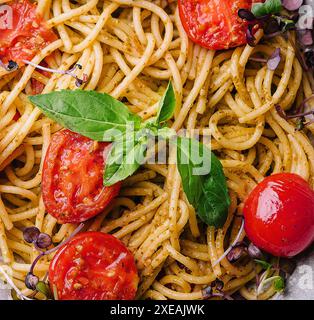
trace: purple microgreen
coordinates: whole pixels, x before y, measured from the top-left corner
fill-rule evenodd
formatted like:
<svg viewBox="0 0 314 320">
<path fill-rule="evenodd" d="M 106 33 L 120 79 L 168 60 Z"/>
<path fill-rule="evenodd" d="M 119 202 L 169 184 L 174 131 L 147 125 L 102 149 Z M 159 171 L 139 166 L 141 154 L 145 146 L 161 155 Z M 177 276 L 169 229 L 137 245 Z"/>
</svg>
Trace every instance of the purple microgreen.
<svg viewBox="0 0 314 320">
<path fill-rule="evenodd" d="M 40 234 L 40 230 L 36 227 L 27 227 L 29 228 L 25 228 L 23 232 L 23 236 L 24 240 L 28 243 L 35 243 L 37 240 Z"/>
<path fill-rule="evenodd" d="M 281 27 L 280 29 L 280 24 L 276 18 L 272 17 L 271 17 L 264 23 L 263 28 L 265 36 L 269 37 L 273 37 L 273 35 L 278 33 L 281 34 L 282 32 Z"/>
<path fill-rule="evenodd" d="M 32 290 L 36 290 L 36 287 L 39 281 L 39 278 L 36 276 L 31 272 L 29 272 L 26 277 L 25 280 L 25 284 L 28 289 Z"/>
<path fill-rule="evenodd" d="M 0 58 L 0 66 L 6 70 L 6 71 L 10 72 L 14 71 L 18 69 L 18 64 L 15 62 L 11 60 L 9 60 L 8 64 L 4 64 L 1 60 Z"/>
<path fill-rule="evenodd" d="M 256 39 L 253 33 L 253 31 L 254 25 L 250 24 L 249 24 L 246 31 L 246 39 L 248 44 L 252 47 L 253 47 L 257 44 L 255 42 L 256 40 Z"/>
<path fill-rule="evenodd" d="M 259 264 L 263 269 L 267 270 L 272 268 L 272 264 L 268 263 L 267 261 L 258 259 L 254 259 L 255 263 Z"/>
<path fill-rule="evenodd" d="M 232 263 L 233 263 L 239 260 L 243 255 L 243 254 L 246 250 L 246 246 L 244 243 L 240 242 L 236 244 L 235 244 L 228 254 L 227 257 L 228 261 Z"/>
<path fill-rule="evenodd" d="M 224 287 L 224 282 L 221 280 L 217 278 L 214 282 L 213 281 L 211 285 L 213 288 L 214 286 L 217 291 L 222 291 Z"/>
<path fill-rule="evenodd" d="M 35 243 L 37 247 L 41 249 L 45 249 L 49 247 L 52 243 L 52 239 L 51 238 L 48 234 L 44 233 L 40 233 Z"/>
<path fill-rule="evenodd" d="M 304 53 L 306 64 L 309 67 L 307 68 L 313 69 L 314 67 L 314 49 L 312 48 L 306 48 L 304 52 Z"/>
<path fill-rule="evenodd" d="M 59 244 L 55 247 L 49 250 L 45 251 L 45 254 L 48 255 L 59 249 L 61 247 L 65 245 L 70 241 L 72 240 L 74 236 L 80 232 L 83 228 L 85 224 L 83 223 L 81 223 L 72 233 L 66 240 Z"/>
<path fill-rule="evenodd" d="M 85 74 L 83 74 L 83 78 L 81 79 L 74 73 L 76 69 L 76 68 L 81 69 L 82 69 L 82 66 L 79 64 L 75 64 L 71 69 L 67 70 L 64 71 L 64 70 L 53 69 L 49 68 L 39 65 L 27 60 L 23 60 L 23 64 L 24 63 L 33 67 L 37 69 L 51 73 L 55 73 L 63 75 L 68 75 L 74 78 L 76 81 L 75 83 L 77 87 L 79 87 L 88 81 L 88 76 Z"/>
<path fill-rule="evenodd" d="M 267 268 L 266 269 L 259 277 L 258 282 L 256 282 L 256 296 L 258 297 L 261 292 L 266 284 L 273 280 L 268 281 L 268 277 L 271 271 L 271 267 Z"/>
<path fill-rule="evenodd" d="M 259 57 L 250 57 L 249 60 L 255 62 L 263 63 L 267 63 L 267 59 Z"/>
<path fill-rule="evenodd" d="M 289 19 L 282 19 L 280 23 L 281 28 L 282 32 L 285 32 L 290 30 L 294 30 L 296 26 L 295 25 L 294 21 Z"/>
<path fill-rule="evenodd" d="M 283 7 L 290 11 L 295 11 L 299 9 L 302 5 L 303 4 L 303 0 L 282 0 L 282 3 Z"/>
<path fill-rule="evenodd" d="M 250 243 L 247 249 L 247 252 L 249 256 L 253 259 L 261 259 L 263 258 L 263 254 L 261 250 L 256 246 L 252 243 Z"/>
<path fill-rule="evenodd" d="M 202 290 L 202 296 L 204 300 L 207 299 L 215 297 L 219 297 L 224 299 L 227 300 L 234 300 L 230 295 L 222 291 L 223 285 L 221 289 L 216 286 L 216 288 L 217 292 L 213 292 L 213 290 L 212 286 L 208 286 Z M 215 281 L 221 282 L 224 283 L 221 280 L 217 279 Z"/>
<path fill-rule="evenodd" d="M 309 46 L 313 45 L 313 39 L 312 30 L 299 30 L 297 31 L 298 37 L 298 39 L 300 43 L 304 46 Z"/>
<path fill-rule="evenodd" d="M 280 116 L 285 119 L 288 120 L 288 119 L 301 118 L 311 115 L 314 115 L 314 110 L 310 110 L 305 112 L 289 115 L 286 114 L 282 108 L 278 105 L 277 104 L 276 109 L 277 111 Z"/>
<path fill-rule="evenodd" d="M 247 9 L 240 9 L 238 12 L 238 16 L 242 19 L 249 21 L 255 21 L 256 19 L 255 15 L 249 10 Z"/>
<path fill-rule="evenodd" d="M 273 277 L 272 282 L 273 280 L 273 285 L 276 292 L 282 292 L 285 288 L 285 283 L 284 279 L 280 276 L 275 276 L 277 277 Z"/>
<path fill-rule="evenodd" d="M 31 275 L 35 277 L 34 273 L 34 269 L 36 265 L 41 258 L 46 255 L 48 255 L 56 251 L 60 248 L 65 245 L 71 240 L 72 240 L 74 236 L 80 232 L 84 226 L 84 223 L 81 223 L 72 233 L 67 239 L 58 245 L 48 250 L 44 251 L 41 250 L 36 242 L 35 241 L 35 246 L 40 252 L 40 254 L 36 257 L 31 265 L 29 272 L 26 278 L 25 279 L 25 284 L 29 289 L 34 284 L 35 279 L 31 277 Z M 49 235 L 47 235 L 43 233 L 40 233 L 45 236 L 43 236 L 45 244 L 47 244 Z M 36 291 L 36 286 L 35 284 L 35 289 L 31 289 Z"/>
<path fill-rule="evenodd" d="M 207 287 L 202 290 L 202 295 L 203 299 L 207 299 L 211 297 L 212 297 L 212 287 L 210 286 Z"/>
<path fill-rule="evenodd" d="M 218 258 L 212 265 L 214 267 L 224 259 L 229 253 L 237 243 L 238 243 L 243 231 L 244 227 L 244 220 L 242 217 L 242 222 L 238 233 L 236 237 L 231 246 L 225 251 L 223 255 Z"/>
<path fill-rule="evenodd" d="M 257 289 L 257 294 L 259 294 L 263 289 L 266 285 L 272 284 L 276 292 L 282 292 L 285 288 L 285 282 L 283 278 L 281 276 L 277 275 L 273 276 L 268 278 L 269 272 L 270 271 L 266 270 L 265 275 L 263 278 L 263 279 Z"/>
<path fill-rule="evenodd" d="M 309 71 L 310 67 L 311 69 L 309 62 L 306 57 L 305 53 L 301 51 L 300 46 L 296 44 L 293 38 L 288 31 L 288 40 L 290 44 L 293 48 L 297 58 L 302 67 L 305 71 Z M 314 60 L 313 62 L 313 68 L 314 66 Z"/>
<path fill-rule="evenodd" d="M 234 300 L 230 295 L 223 292 L 216 292 L 212 294 L 212 297 L 220 297 L 226 300 Z"/>
<path fill-rule="evenodd" d="M 296 125 L 295 126 L 297 131 L 303 130 L 306 124 L 306 121 L 304 117 L 300 117 L 302 118 L 298 118 L 296 121 Z"/>
<path fill-rule="evenodd" d="M 270 39 L 284 34 L 283 33 L 282 31 L 278 31 L 278 32 L 271 33 L 269 34 L 265 34 L 264 37 L 266 39 Z"/>
<path fill-rule="evenodd" d="M 53 300 L 53 296 L 49 286 L 47 283 L 43 281 L 39 281 L 36 286 L 36 290 L 46 296 L 46 298 L 51 300 L 52 298 Z"/>
<path fill-rule="evenodd" d="M 83 85 L 83 83 L 87 82 L 88 78 L 89 77 L 85 74 L 83 74 L 83 79 L 76 78 L 76 80 L 75 84 L 78 88 L 79 87 L 82 85 Z"/>
<path fill-rule="evenodd" d="M 281 60 L 280 52 L 281 52 L 280 48 L 276 48 L 274 52 L 273 52 L 271 56 L 268 60 L 267 62 L 267 66 L 269 70 L 275 71 L 279 65 Z"/>
</svg>

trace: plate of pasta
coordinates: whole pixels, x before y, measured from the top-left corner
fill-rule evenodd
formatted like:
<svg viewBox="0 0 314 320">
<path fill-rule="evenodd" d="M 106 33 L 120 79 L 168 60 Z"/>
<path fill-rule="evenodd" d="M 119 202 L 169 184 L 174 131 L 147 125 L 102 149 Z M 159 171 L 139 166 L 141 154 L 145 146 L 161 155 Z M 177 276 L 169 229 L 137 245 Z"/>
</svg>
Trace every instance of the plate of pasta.
<svg viewBox="0 0 314 320">
<path fill-rule="evenodd" d="M 0 277 L 15 300 L 268 300 L 284 293 L 287 282 L 304 252 L 312 253 L 314 237 L 314 90 L 313 1 L 290 0 L 39 0 L 0 0 Z"/>
</svg>

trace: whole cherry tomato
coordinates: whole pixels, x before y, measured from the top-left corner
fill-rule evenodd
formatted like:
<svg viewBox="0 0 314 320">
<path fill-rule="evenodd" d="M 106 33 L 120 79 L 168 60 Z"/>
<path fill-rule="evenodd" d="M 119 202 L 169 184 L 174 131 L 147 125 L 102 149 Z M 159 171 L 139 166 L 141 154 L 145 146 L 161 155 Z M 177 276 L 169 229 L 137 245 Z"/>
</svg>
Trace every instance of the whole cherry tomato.
<svg viewBox="0 0 314 320">
<path fill-rule="evenodd" d="M 291 257 L 296 255 L 308 247 L 314 241 L 314 192 L 306 181 L 298 175 L 290 173 L 279 173 L 267 177 L 255 187 L 245 202 L 244 208 L 245 230 L 248 237 L 256 246 L 276 256 L 287 257 Z"/>
<path fill-rule="evenodd" d="M 121 184 L 119 183 L 109 187 L 104 187 L 103 182 L 104 158 L 110 146 L 110 143 L 97 142 L 68 130 L 61 130 L 53 135 L 44 161 L 42 177 L 42 191 L 43 199 L 47 212 L 56 218 L 59 223 L 77 223 L 87 220 L 101 212 L 112 200 L 119 192 Z"/>
<path fill-rule="evenodd" d="M 135 296 L 139 279 L 133 256 L 123 244 L 123 243 L 111 235 L 100 232 L 86 232 L 77 235 L 66 244 L 59 249 L 50 264 L 49 271 L 49 281 L 52 292 L 57 295 L 59 300 L 132 300 Z"/>
</svg>

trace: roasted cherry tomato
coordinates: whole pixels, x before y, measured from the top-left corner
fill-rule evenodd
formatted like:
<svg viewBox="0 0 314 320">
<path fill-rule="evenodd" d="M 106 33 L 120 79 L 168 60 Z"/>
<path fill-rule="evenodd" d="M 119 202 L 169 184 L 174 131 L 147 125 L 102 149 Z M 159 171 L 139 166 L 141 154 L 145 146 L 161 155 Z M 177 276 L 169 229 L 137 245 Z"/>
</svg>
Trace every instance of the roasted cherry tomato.
<svg viewBox="0 0 314 320">
<path fill-rule="evenodd" d="M 16 0 L 7 4 L 12 8 L 12 14 L 8 10 L 6 13 L 6 22 L 12 15 L 12 27 L 0 31 L 0 59 L 6 63 L 10 60 L 12 60 L 21 64 L 21 60 L 31 60 L 39 51 L 50 43 L 57 39 L 56 35 L 54 34 L 52 30 L 48 28 L 43 18 L 36 14 L 36 5 L 31 3 L 27 0 Z"/>
<path fill-rule="evenodd" d="M 45 157 L 42 176 L 42 193 L 44 202 L 47 212 L 56 218 L 59 223 L 77 223 L 87 220 L 101 212 L 111 201 L 118 193 L 120 189 L 120 182 L 110 187 L 104 187 L 103 182 L 104 158 L 110 146 L 108 143 L 98 143 L 90 139 L 68 130 L 61 130 L 53 135 Z"/>
<path fill-rule="evenodd" d="M 117 239 L 114 236 L 100 232 L 86 232 L 77 235 L 65 245 L 59 249 L 50 264 L 49 273 L 49 281 L 52 292 L 57 293 L 58 300 L 132 300 L 135 296 L 139 279 L 133 256 L 123 244 Z"/>
<path fill-rule="evenodd" d="M 255 187 L 245 202 L 244 208 L 245 230 L 248 237 L 256 246 L 276 256 L 291 257 L 296 255 L 308 247 L 314 241 L 314 192 L 305 180 L 296 174 L 286 173 L 281 173 L 272 175 L 266 178 Z"/>
<path fill-rule="evenodd" d="M 218 50 L 227 49 L 245 44 L 246 44 L 246 35 L 247 23 L 242 20 L 238 15 L 238 10 L 242 8 L 245 9 L 250 9 L 254 0 L 178 0 L 179 10 L 181 21 L 186 32 L 192 41 L 206 48 Z"/>
</svg>

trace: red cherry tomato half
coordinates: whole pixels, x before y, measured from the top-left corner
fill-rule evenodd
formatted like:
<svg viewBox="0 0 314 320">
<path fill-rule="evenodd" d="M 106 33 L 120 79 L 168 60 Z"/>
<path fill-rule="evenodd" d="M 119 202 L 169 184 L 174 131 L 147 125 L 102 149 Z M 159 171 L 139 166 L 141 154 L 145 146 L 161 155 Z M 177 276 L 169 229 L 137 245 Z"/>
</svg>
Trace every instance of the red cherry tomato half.
<svg viewBox="0 0 314 320">
<path fill-rule="evenodd" d="M 248 237 L 256 246 L 276 256 L 291 257 L 296 255 L 308 247 L 314 241 L 314 192 L 305 180 L 296 174 L 286 173 L 280 173 L 267 177 L 260 183 L 253 190 L 247 199 L 244 206 L 245 230 Z"/>
<path fill-rule="evenodd" d="M 52 292 L 56 292 L 59 300 L 129 300 L 134 299 L 139 281 L 133 256 L 121 242 L 113 236 L 99 232 L 86 232 L 77 235 L 64 246 L 59 249 L 50 264 L 49 271 L 49 281 Z"/>
<path fill-rule="evenodd" d="M 39 51 L 50 43 L 58 39 L 51 29 L 48 28 L 44 20 L 36 12 L 36 5 L 26 0 L 16 0 L 6 4 L 11 7 L 12 11 L 5 11 L 6 17 L 2 17 L 2 20 L 8 23 L 12 16 L 12 26 L 8 25 L 8 28 L 1 28 L 0 33 L 0 57 L 2 61 L 6 63 L 10 60 L 12 60 L 21 64 L 21 60 L 31 60 Z"/>
<path fill-rule="evenodd" d="M 253 0 L 178 0 L 179 10 L 181 21 L 186 32 L 192 41 L 206 48 L 218 50 L 227 49 L 246 44 L 246 35 L 247 23 L 238 16 L 238 10 L 242 8 L 245 9 L 251 9 Z"/>
<path fill-rule="evenodd" d="M 101 212 L 112 200 L 119 192 L 121 184 L 119 183 L 109 187 L 103 187 L 104 156 L 108 151 L 110 144 L 106 143 L 95 143 L 95 141 L 68 130 L 61 130 L 52 137 L 44 162 L 42 177 L 42 193 L 44 202 L 47 212 L 56 218 L 59 223 L 77 223 L 87 220 Z"/>
</svg>

